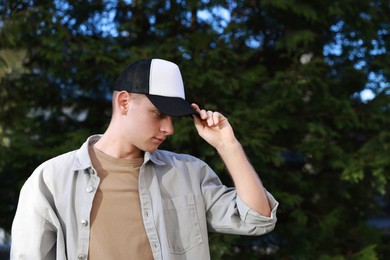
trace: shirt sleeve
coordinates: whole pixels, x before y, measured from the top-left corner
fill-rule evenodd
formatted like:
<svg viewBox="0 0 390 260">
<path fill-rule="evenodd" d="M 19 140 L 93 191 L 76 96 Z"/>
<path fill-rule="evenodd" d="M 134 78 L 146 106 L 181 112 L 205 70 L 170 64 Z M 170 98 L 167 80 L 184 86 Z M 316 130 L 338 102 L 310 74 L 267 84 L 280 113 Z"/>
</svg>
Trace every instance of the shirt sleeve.
<svg viewBox="0 0 390 260">
<path fill-rule="evenodd" d="M 48 191 L 46 190 L 44 182 L 39 174 L 35 173 L 29 178 L 21 189 L 17 210 L 13 221 L 11 235 L 12 240 L 11 247 L 11 259 L 38 259 L 47 260 L 56 259 L 56 239 L 59 232 L 58 229 L 58 219 L 48 200 Z"/>
<path fill-rule="evenodd" d="M 238 197 L 235 189 L 230 187 L 226 187 L 212 169 L 207 165 L 202 168 L 202 191 L 205 202 L 208 227 L 210 232 L 215 232 L 235 234 L 246 235 L 261 235 L 269 232 L 274 229 L 277 219 L 276 214 L 278 206 L 278 203 L 272 195 L 266 190 L 266 194 L 272 210 L 270 217 L 262 216 L 254 210 L 249 207 Z"/>
</svg>

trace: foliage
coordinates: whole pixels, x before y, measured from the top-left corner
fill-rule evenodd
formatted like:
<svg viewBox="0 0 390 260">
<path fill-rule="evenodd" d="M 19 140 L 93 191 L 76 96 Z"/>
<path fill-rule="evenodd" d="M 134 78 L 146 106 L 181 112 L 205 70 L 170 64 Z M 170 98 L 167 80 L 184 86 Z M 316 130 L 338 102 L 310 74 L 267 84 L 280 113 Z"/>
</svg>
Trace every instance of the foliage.
<svg viewBox="0 0 390 260">
<path fill-rule="evenodd" d="M 324 259 L 376 259 L 385 254 L 387 237 L 366 225 L 367 218 L 374 214 L 383 214 L 383 209 L 377 201 L 378 196 L 388 199 L 390 162 L 389 67 L 389 4 L 384 0 L 340 1 L 290 1 L 286 0 L 240 1 L 107 1 L 28 1 L 18 0 L 0 5 L 0 146 L 0 226 L 10 229 L 20 187 L 36 166 L 50 157 L 79 147 L 89 134 L 103 132 L 110 117 L 110 90 L 115 79 L 125 64 L 143 57 L 160 57 L 177 62 L 181 67 L 188 99 L 211 109 L 217 109 L 227 115 L 248 155 L 266 187 L 280 202 L 277 227 L 270 235 L 252 238 L 238 236 L 212 235 L 210 245 L 214 258 L 271 259 L 287 258 Z M 208 162 L 219 174 L 223 181 L 230 185 L 231 181 L 216 153 L 197 136 L 188 117 L 175 120 L 176 133 L 162 148 L 196 155 Z M 363 100 L 358 93 L 369 88 L 376 96 L 371 100 Z M 229 10 L 230 20 L 220 14 L 222 9 Z M 199 15 L 208 11 L 209 17 Z"/>
</svg>

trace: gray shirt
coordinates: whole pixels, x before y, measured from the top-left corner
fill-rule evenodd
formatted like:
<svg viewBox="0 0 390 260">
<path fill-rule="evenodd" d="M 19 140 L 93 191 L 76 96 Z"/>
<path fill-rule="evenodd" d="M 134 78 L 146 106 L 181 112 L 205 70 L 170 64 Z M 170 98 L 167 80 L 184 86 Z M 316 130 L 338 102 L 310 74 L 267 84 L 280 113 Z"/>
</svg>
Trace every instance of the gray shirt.
<svg viewBox="0 0 390 260">
<path fill-rule="evenodd" d="M 208 240 L 208 232 L 217 232 L 248 235 L 260 235 L 272 231 L 275 226 L 278 203 L 270 193 L 266 192 L 272 210 L 271 217 L 261 216 L 242 202 L 236 193 L 235 189 L 224 186 L 209 166 L 202 161 L 192 156 L 158 150 L 152 153 L 146 152 L 139 176 L 139 193 L 144 226 L 150 243 L 154 259 L 210 259 Z M 17 210 L 12 227 L 11 259 L 55 259 L 59 260 L 72 259 L 87 259 L 90 233 L 89 220 L 93 200 L 100 180 L 92 166 L 87 147 L 98 140 L 100 136 L 91 136 L 79 149 L 59 156 L 45 162 L 36 169 L 26 182 L 21 191 Z"/>
</svg>

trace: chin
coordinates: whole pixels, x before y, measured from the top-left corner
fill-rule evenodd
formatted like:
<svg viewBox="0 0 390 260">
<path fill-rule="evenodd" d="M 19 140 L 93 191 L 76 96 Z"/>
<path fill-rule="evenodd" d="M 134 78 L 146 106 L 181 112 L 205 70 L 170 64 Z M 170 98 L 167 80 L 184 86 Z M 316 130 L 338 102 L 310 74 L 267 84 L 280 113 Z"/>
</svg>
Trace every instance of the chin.
<svg viewBox="0 0 390 260">
<path fill-rule="evenodd" d="M 157 151 L 158 147 L 159 146 L 155 147 L 151 147 L 143 150 L 145 152 L 153 152 Z"/>
</svg>

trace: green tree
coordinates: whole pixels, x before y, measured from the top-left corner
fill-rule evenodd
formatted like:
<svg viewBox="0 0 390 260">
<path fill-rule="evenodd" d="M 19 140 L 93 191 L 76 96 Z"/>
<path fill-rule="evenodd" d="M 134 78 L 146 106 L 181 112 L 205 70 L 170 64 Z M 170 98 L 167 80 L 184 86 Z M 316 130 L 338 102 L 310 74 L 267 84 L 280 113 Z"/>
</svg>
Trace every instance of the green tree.
<svg viewBox="0 0 390 260">
<path fill-rule="evenodd" d="M 181 67 L 188 98 L 212 109 L 218 109 L 227 115 L 254 166 L 258 171 L 265 185 L 280 202 L 279 221 L 276 228 L 270 235 L 252 238 L 227 235 L 211 235 L 212 258 L 236 259 L 281 258 L 318 259 L 339 258 L 374 259 L 386 255 L 386 236 L 365 224 L 370 214 L 380 214 L 384 211 L 376 201 L 379 196 L 388 197 L 390 135 L 389 130 L 389 40 L 389 4 L 385 1 L 329 1 L 317 2 L 280 0 L 246 1 L 41 1 L 9 1 L 0 6 L 0 48 L 14 58 L 1 57 L 0 66 L 0 148 L 1 210 L 0 226 L 10 229 L 20 187 L 38 164 L 55 155 L 79 147 L 88 135 L 104 131 L 109 119 L 111 86 L 124 65 L 136 59 L 147 57 L 160 57 L 177 62 Z M 216 153 L 197 137 L 189 117 L 175 121 L 176 134 L 166 143 L 164 148 L 196 155 L 207 161 L 228 185 L 231 181 Z M 375 94 L 373 100 L 365 100 L 358 94 L 367 88 Z"/>
</svg>

